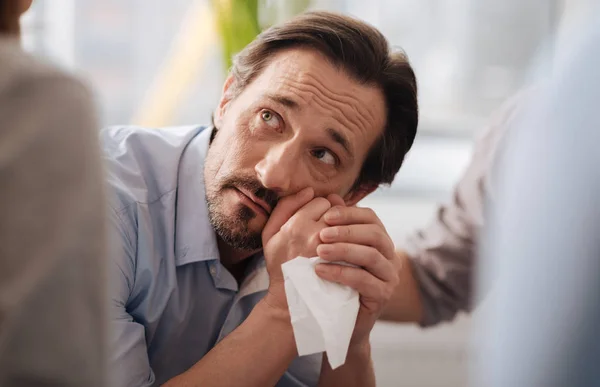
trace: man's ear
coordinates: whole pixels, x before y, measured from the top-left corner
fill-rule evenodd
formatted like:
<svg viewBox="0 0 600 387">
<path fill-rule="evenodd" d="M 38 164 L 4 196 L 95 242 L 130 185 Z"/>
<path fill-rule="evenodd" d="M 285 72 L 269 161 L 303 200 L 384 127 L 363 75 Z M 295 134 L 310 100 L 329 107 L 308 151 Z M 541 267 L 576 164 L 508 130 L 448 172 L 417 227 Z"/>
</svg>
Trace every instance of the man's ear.
<svg viewBox="0 0 600 387">
<path fill-rule="evenodd" d="M 223 86 L 222 95 L 217 108 L 214 115 L 214 123 L 215 127 L 220 128 L 226 110 L 228 105 L 231 101 L 233 99 L 232 86 L 234 82 L 234 77 L 231 73 L 225 81 Z"/>
<path fill-rule="evenodd" d="M 343 198 L 347 206 L 355 206 L 358 202 L 378 188 L 378 184 L 372 183 L 364 183 L 355 188 L 347 194 Z"/>
</svg>

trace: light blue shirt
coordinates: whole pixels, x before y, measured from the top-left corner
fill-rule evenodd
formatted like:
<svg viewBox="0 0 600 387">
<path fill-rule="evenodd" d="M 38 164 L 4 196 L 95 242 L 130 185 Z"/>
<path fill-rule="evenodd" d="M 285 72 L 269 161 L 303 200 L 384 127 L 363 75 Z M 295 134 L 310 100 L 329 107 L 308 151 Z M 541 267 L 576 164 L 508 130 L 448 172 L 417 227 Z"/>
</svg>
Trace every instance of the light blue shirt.
<svg viewBox="0 0 600 387">
<path fill-rule="evenodd" d="M 241 286 L 220 262 L 215 233 L 209 221 L 206 202 L 203 170 L 211 132 L 203 127 L 187 127 L 148 129 L 136 127 L 115 127 L 104 130 L 101 135 L 105 154 L 112 209 L 110 218 L 114 234 L 110 280 L 110 324 L 111 330 L 109 374 L 113 380 L 109 385 L 133 387 L 159 385 L 189 369 L 230 333 L 239 326 L 267 291 L 268 277 L 262 255 L 253 257 Z M 317 385 L 322 355 L 314 355 L 296 359 L 277 385 L 283 387 Z"/>
</svg>

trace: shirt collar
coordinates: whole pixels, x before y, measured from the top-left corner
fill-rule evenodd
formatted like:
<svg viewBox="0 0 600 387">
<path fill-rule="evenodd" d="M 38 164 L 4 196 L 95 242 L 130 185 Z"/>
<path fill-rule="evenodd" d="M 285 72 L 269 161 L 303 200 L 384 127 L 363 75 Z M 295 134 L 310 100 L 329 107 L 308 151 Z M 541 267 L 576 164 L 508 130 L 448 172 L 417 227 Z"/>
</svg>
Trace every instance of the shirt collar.
<svg viewBox="0 0 600 387">
<path fill-rule="evenodd" d="M 175 251 L 176 255 L 175 262 L 177 266 L 195 262 L 219 259 L 216 235 L 209 219 L 205 193 L 204 170 L 204 165 L 209 146 L 210 139 L 213 127 L 207 127 L 191 140 L 182 155 L 178 175 L 178 181 L 175 224 Z"/>
<path fill-rule="evenodd" d="M 214 260 L 219 260 L 219 255 L 216 234 L 209 219 L 206 200 L 204 176 L 204 165 L 213 128 L 207 127 L 191 140 L 182 155 L 179 168 L 175 225 L 175 245 L 176 255 L 175 262 L 177 266 L 195 262 Z M 242 284 L 240 297 L 266 290 L 269 284 L 269 280 L 262 252 L 252 257 Z M 237 284 L 231 285 L 231 289 L 237 291 Z M 220 276 L 218 268 L 215 275 Z"/>
</svg>

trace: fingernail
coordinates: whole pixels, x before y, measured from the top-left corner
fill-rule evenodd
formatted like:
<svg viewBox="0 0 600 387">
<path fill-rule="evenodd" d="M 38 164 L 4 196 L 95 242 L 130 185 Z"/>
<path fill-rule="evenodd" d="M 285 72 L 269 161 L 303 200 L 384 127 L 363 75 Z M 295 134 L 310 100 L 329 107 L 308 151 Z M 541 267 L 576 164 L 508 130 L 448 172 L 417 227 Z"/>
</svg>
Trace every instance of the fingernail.
<svg viewBox="0 0 600 387">
<path fill-rule="evenodd" d="M 322 244 L 317 247 L 317 253 L 320 255 L 326 255 L 331 253 L 332 251 L 333 253 L 333 246 L 326 244 Z"/>
<path fill-rule="evenodd" d="M 321 231 L 321 237 L 326 238 L 333 239 L 337 237 L 339 233 L 338 229 L 334 227 L 330 228 L 326 228 Z"/>
<path fill-rule="evenodd" d="M 330 209 L 325 215 L 325 220 L 333 221 L 339 219 L 341 214 L 339 209 L 334 207 L 335 208 Z"/>
</svg>

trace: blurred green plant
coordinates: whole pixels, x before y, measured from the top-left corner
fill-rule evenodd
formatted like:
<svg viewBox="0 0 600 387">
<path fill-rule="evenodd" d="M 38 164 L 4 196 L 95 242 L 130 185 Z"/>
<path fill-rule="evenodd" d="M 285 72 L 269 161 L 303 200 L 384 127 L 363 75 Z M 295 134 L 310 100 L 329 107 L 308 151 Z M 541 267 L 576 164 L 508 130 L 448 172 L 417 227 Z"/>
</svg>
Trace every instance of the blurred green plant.
<svg viewBox="0 0 600 387">
<path fill-rule="evenodd" d="M 223 59 L 226 73 L 231 67 L 233 57 L 248 44 L 265 28 L 303 11 L 310 5 L 310 0 L 234 0 L 212 0 L 218 33 L 221 39 Z"/>
<path fill-rule="evenodd" d="M 231 67 L 233 56 L 253 40 L 261 31 L 259 23 L 258 8 L 258 0 L 212 0 L 213 7 L 215 12 L 217 29 L 221 39 L 223 58 L 226 71 Z"/>
</svg>

